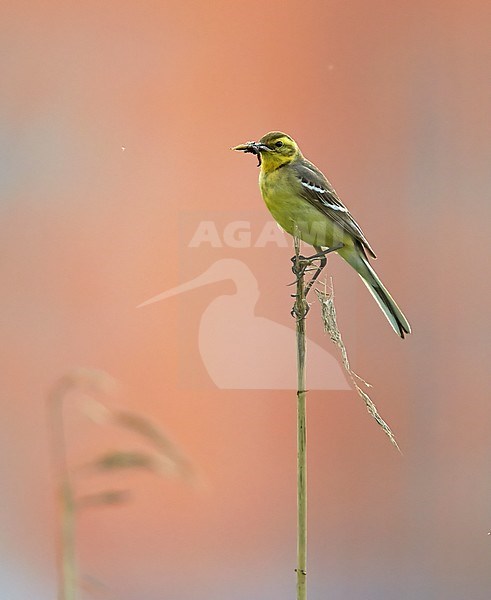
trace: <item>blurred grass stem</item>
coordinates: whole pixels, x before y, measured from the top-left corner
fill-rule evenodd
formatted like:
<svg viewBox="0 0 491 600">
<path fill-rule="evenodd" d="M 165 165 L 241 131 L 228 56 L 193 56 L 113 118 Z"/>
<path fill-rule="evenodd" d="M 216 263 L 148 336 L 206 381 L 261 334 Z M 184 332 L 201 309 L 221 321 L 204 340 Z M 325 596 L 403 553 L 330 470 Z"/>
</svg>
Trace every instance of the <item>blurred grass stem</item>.
<svg viewBox="0 0 491 600">
<path fill-rule="evenodd" d="M 62 378 L 53 390 L 49 398 L 49 414 L 51 423 L 53 446 L 53 456 L 59 487 L 60 526 L 59 537 L 59 571 L 60 575 L 59 600 L 76 600 L 78 576 L 75 549 L 75 507 L 74 496 L 67 462 L 64 420 L 64 398 L 71 384 Z"/>
</svg>

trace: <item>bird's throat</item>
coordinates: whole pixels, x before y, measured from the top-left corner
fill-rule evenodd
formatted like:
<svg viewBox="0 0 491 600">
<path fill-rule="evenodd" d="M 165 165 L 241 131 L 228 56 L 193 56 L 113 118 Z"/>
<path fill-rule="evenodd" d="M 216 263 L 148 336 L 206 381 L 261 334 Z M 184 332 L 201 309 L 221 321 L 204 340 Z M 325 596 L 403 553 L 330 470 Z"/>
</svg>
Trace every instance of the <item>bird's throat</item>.
<svg viewBox="0 0 491 600">
<path fill-rule="evenodd" d="M 295 156 L 288 157 L 282 156 L 266 153 L 261 153 L 261 172 L 264 174 L 268 174 L 280 168 L 289 164 L 294 160 Z"/>
</svg>

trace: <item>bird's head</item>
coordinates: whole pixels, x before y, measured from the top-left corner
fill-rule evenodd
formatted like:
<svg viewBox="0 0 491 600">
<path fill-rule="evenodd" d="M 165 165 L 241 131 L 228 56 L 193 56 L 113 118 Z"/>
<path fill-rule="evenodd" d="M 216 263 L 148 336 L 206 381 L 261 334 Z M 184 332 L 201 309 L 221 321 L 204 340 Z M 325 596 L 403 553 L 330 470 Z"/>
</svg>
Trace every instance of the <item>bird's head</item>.
<svg viewBox="0 0 491 600">
<path fill-rule="evenodd" d="M 231 148 L 234 150 L 253 153 L 258 156 L 258 164 L 264 172 L 272 171 L 282 166 L 291 162 L 301 155 L 300 149 L 294 140 L 286 134 L 278 131 L 274 131 L 266 134 L 257 142 L 250 142 Z"/>
</svg>

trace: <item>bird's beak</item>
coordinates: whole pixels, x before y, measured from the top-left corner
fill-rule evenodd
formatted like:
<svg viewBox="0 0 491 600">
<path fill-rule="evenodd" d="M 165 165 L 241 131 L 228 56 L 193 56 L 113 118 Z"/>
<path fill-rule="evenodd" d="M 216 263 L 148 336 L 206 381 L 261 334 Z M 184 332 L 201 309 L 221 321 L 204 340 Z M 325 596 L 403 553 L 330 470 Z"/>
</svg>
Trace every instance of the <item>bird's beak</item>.
<svg viewBox="0 0 491 600">
<path fill-rule="evenodd" d="M 248 143 L 238 145 L 234 147 L 230 149 L 236 151 L 249 152 L 253 152 L 252 148 L 255 144 L 255 142 L 246 142 Z"/>
<path fill-rule="evenodd" d="M 241 151 L 245 153 L 252 153 L 258 157 L 258 168 L 261 164 L 261 152 L 270 152 L 271 150 L 267 145 L 256 142 L 247 142 L 247 143 L 239 145 L 230 149 L 237 151 Z"/>
<path fill-rule="evenodd" d="M 260 144 L 259 142 L 255 142 L 251 141 L 252 142 L 246 142 L 245 144 L 241 144 L 230 149 L 237 151 L 242 151 L 246 153 L 252 153 L 257 155 L 261 152 L 265 151 L 267 152 L 271 151 L 269 147 L 264 144 Z"/>
</svg>

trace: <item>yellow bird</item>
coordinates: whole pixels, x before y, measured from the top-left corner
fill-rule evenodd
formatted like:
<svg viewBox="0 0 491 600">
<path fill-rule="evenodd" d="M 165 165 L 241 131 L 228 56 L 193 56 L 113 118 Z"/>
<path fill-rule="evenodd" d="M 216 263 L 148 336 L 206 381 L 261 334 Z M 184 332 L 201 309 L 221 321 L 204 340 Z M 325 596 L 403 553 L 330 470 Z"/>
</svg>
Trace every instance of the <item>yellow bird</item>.
<svg viewBox="0 0 491 600">
<path fill-rule="evenodd" d="M 297 231 L 300 238 L 315 248 L 321 261 L 321 269 L 325 262 L 322 249 L 335 248 L 337 253 L 356 270 L 373 296 L 396 333 L 402 338 L 411 332 L 411 328 L 407 320 L 369 263 L 368 256 L 376 258 L 375 254 L 362 231 L 327 179 L 319 169 L 305 158 L 294 140 L 285 133 L 274 131 L 265 135 L 257 142 L 250 142 L 234 147 L 233 150 L 253 153 L 258 156 L 260 170 L 259 183 L 262 196 L 267 207 L 278 224 L 292 236 Z M 313 278 L 317 277 L 320 268 Z"/>
</svg>

